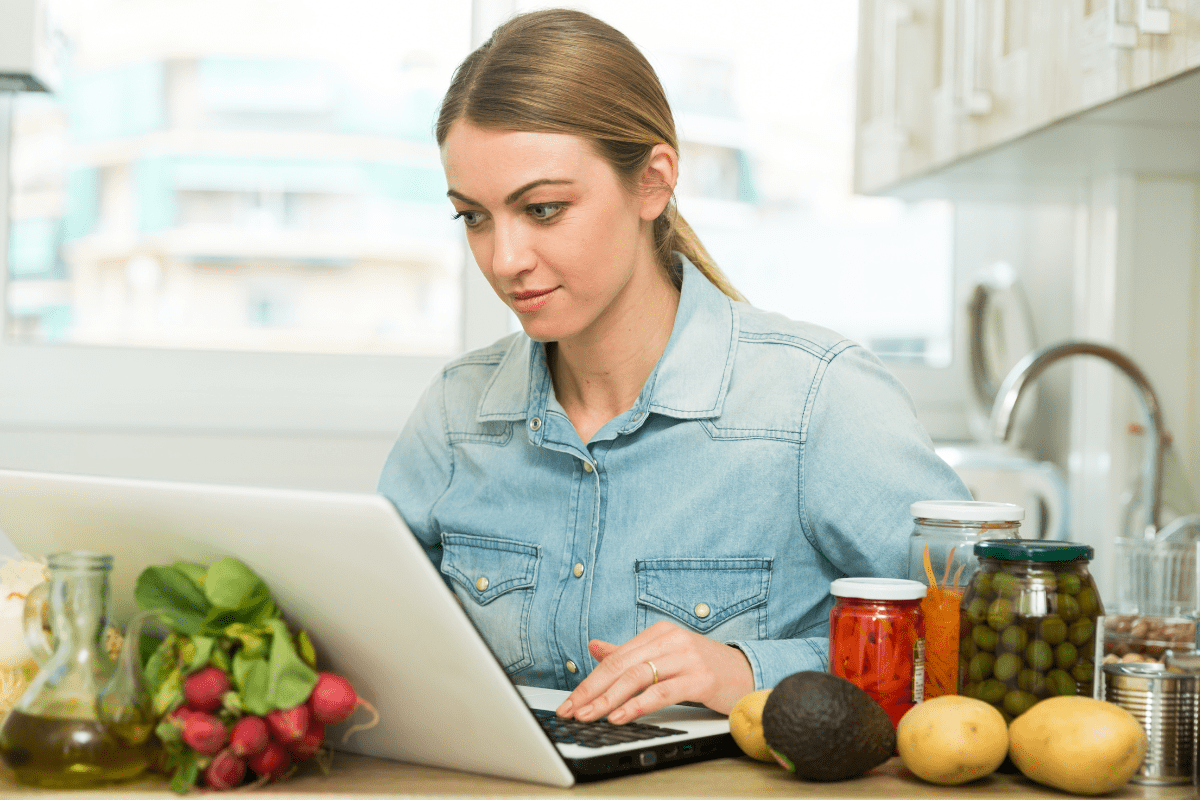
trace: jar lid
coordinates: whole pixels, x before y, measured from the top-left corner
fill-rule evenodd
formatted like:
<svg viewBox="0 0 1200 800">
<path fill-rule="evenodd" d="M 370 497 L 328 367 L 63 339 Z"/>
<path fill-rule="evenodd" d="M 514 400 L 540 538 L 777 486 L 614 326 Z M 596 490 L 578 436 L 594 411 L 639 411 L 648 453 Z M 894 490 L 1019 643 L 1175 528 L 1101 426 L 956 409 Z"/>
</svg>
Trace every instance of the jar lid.
<svg viewBox="0 0 1200 800">
<path fill-rule="evenodd" d="M 830 592 L 833 596 L 877 600 L 912 600 L 925 598 L 928 586 L 918 581 L 903 579 L 868 577 L 848 577 L 834 580 L 830 586 Z"/>
<path fill-rule="evenodd" d="M 938 500 L 928 500 L 911 503 L 910 513 L 915 518 L 957 521 L 985 522 L 990 521 L 1022 521 L 1026 515 L 1023 507 L 1010 503 L 983 501 Z"/>
<path fill-rule="evenodd" d="M 1094 556 L 1094 549 L 1089 545 L 1063 541 L 1027 540 L 1004 539 L 978 541 L 974 546 L 973 551 L 975 556 L 1005 560 L 1022 560 L 1042 562 L 1063 562 L 1085 560 L 1090 561 Z"/>
</svg>

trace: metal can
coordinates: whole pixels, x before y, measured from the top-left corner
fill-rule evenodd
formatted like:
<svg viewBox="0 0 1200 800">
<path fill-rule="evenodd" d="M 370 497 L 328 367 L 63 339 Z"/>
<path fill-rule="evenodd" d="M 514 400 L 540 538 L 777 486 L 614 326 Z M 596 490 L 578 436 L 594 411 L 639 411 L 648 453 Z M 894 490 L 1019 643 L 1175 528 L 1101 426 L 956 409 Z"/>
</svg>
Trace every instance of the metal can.
<svg viewBox="0 0 1200 800">
<path fill-rule="evenodd" d="M 863 689 L 882 706 L 896 726 L 905 712 L 924 699 L 924 627 L 921 604 L 928 588 L 920 582 L 901 579 L 864 577 L 836 579 L 831 583 L 830 592 L 836 599 L 830 614 L 830 672 L 851 682 Z"/>
</svg>

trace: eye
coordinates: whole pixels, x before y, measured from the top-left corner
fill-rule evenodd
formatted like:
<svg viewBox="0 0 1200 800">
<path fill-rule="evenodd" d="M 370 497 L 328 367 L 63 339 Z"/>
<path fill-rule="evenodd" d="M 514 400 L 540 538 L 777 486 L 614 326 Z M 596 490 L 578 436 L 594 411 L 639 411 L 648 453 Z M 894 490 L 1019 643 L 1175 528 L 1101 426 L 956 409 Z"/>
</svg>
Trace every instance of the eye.
<svg viewBox="0 0 1200 800">
<path fill-rule="evenodd" d="M 564 204 L 554 203 L 539 203 L 527 206 L 527 212 L 535 219 L 541 221 L 549 220 L 555 216 L 565 207 Z"/>
<path fill-rule="evenodd" d="M 464 211 L 453 214 L 453 220 L 463 220 L 466 227 L 470 228 L 479 224 L 482 219 L 482 213 L 474 211 Z"/>
</svg>

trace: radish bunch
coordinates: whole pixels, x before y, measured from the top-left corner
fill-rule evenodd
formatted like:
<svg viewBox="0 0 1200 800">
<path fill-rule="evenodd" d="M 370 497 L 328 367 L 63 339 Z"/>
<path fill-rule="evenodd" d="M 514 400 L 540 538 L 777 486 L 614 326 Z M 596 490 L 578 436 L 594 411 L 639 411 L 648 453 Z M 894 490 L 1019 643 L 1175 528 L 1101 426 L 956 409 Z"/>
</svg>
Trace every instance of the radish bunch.
<svg viewBox="0 0 1200 800">
<path fill-rule="evenodd" d="M 317 652 L 306 631 L 286 621 L 265 582 L 248 565 L 230 556 L 206 566 L 184 562 L 147 568 L 139 575 L 134 594 L 140 608 L 154 612 L 169 630 L 152 651 L 143 651 L 143 678 L 155 712 L 162 717 L 155 731 L 163 746 L 162 771 L 171 776 L 171 787 L 181 795 L 201 785 L 211 789 L 228 789 L 247 783 L 265 783 L 283 778 L 295 764 L 329 752 L 324 746 L 326 726 L 346 721 L 361 704 L 375 716 L 372 721 L 350 728 L 343 736 L 378 723 L 378 713 L 358 696 L 348 679 L 330 671 L 319 672 Z"/>
<path fill-rule="evenodd" d="M 209 665 L 187 676 L 182 681 L 184 703 L 165 716 L 164 723 L 178 731 L 180 743 L 195 753 L 198 781 L 211 790 L 232 789 L 250 781 L 267 782 L 282 779 L 294 764 L 311 759 L 323 752 L 326 726 L 338 724 L 349 718 L 360 704 L 370 709 L 369 704 L 359 699 L 351 683 L 341 675 L 328 671 L 318 673 L 316 684 L 306 701 L 292 708 L 272 710 L 264 715 L 242 713 L 227 699 L 231 690 L 230 676 L 223 669 Z M 160 725 L 160 738 L 175 739 L 169 732 L 164 736 Z"/>
</svg>

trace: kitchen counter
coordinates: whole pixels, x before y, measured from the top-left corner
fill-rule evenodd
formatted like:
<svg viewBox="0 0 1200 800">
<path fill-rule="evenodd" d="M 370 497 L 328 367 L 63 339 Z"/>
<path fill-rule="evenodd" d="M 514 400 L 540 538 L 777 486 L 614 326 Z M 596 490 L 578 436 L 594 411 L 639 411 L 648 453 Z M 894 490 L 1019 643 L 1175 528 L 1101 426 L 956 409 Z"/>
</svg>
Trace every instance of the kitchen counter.
<svg viewBox="0 0 1200 800">
<path fill-rule="evenodd" d="M 1034 797 L 1063 798 L 1071 796 L 1036 784 L 1019 775 L 997 774 L 960 787 L 940 787 L 922 782 L 907 771 L 896 757 L 858 779 L 835 783 L 801 782 L 780 768 L 745 758 L 728 758 L 559 789 L 338 753 L 328 775 L 310 763 L 284 782 L 255 790 L 254 797 L 321 798 L 444 798 L 467 797 L 512 798 L 614 798 L 637 797 L 670 798 L 792 798 L 934 798 L 984 800 L 991 798 Z M 177 798 L 165 781 L 144 781 L 101 790 L 60 792 L 34 789 L 16 784 L 9 775 L 0 774 L 0 796 L 16 796 L 76 798 Z M 1151 787 L 1131 783 L 1106 798 L 1193 798 L 1192 786 Z"/>
</svg>

